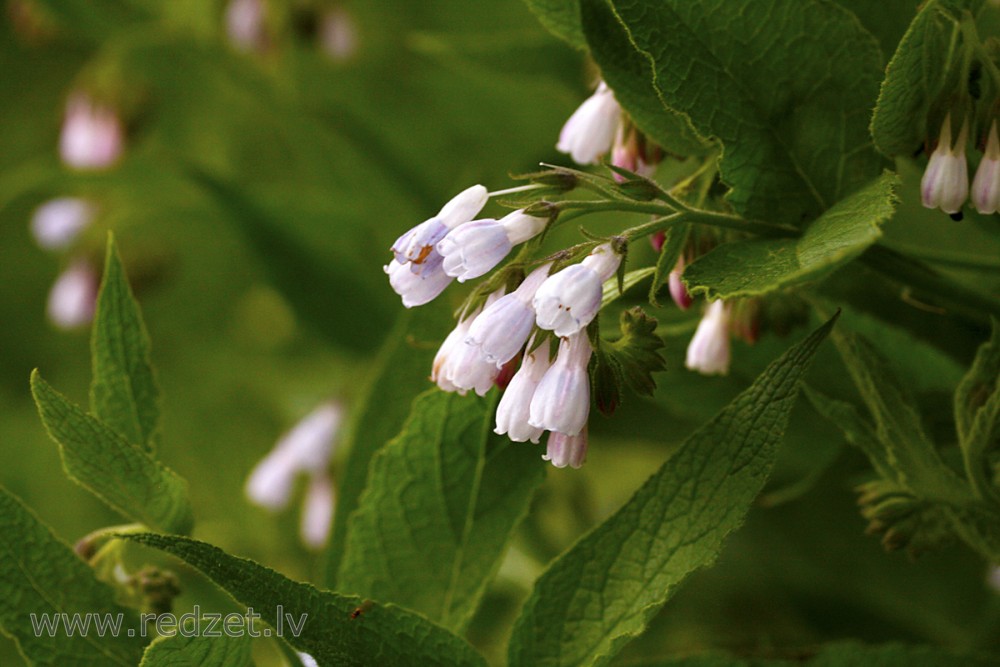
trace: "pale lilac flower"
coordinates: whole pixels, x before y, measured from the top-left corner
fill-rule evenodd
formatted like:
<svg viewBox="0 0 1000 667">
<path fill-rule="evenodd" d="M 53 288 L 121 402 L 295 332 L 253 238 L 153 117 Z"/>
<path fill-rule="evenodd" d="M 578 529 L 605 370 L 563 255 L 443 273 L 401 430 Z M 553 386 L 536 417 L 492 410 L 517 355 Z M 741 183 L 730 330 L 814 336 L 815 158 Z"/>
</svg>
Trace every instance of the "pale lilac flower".
<svg viewBox="0 0 1000 667">
<path fill-rule="evenodd" d="M 307 653 L 303 652 L 298 652 L 297 655 L 302 664 L 302 667 L 319 667 L 318 663 L 315 658 L 311 655 Z"/>
<path fill-rule="evenodd" d="M 581 330 L 592 321 L 600 309 L 602 298 L 602 284 L 616 273 L 621 261 L 621 256 L 613 250 L 610 244 L 604 244 L 597 247 L 582 263 L 570 266 L 549 277 L 538 289 L 533 300 L 537 323 L 540 328 L 553 331 L 560 337 L 568 336 Z"/>
<path fill-rule="evenodd" d="M 326 402 L 304 418 L 279 440 L 270 453 L 258 463 L 247 479 L 245 490 L 247 497 L 256 504 L 272 510 L 281 509 L 287 505 L 296 476 L 301 473 L 316 474 L 325 473 L 332 455 L 334 442 L 341 425 L 343 417 L 341 406 L 334 402 Z"/>
<path fill-rule="evenodd" d="M 423 270 L 419 273 L 414 273 L 410 268 L 410 263 L 400 263 L 394 259 L 382 269 L 389 275 L 390 285 L 397 294 L 401 296 L 403 305 L 407 308 L 423 305 L 430 302 L 442 293 L 454 279 L 445 273 L 442 264 L 443 258 L 435 252 L 432 256 L 424 262 Z"/>
<path fill-rule="evenodd" d="M 965 154 L 967 134 L 967 124 L 963 123 L 958 139 L 953 146 L 951 140 L 951 121 L 949 113 L 943 123 L 938 145 L 929 160 L 921 182 L 921 193 L 923 205 L 928 208 L 939 208 L 946 213 L 954 215 L 959 213 L 969 194 L 968 171 Z"/>
<path fill-rule="evenodd" d="M 1000 207 L 1000 139 L 998 135 L 996 119 L 991 124 L 985 153 L 978 168 L 972 185 L 971 198 L 978 212 L 985 215 L 995 213 Z"/>
<path fill-rule="evenodd" d="M 61 329 L 75 329 L 89 324 L 93 318 L 95 310 L 99 284 L 97 274 L 87 260 L 76 260 L 57 278 L 49 293 L 47 305 L 47 314 L 52 323 Z"/>
<path fill-rule="evenodd" d="M 30 227 L 37 244 L 43 249 L 52 251 L 63 250 L 71 246 L 80 234 L 94 219 L 96 212 L 95 206 L 85 199 L 73 197 L 62 197 L 50 200 L 36 208 L 33 214 Z"/>
<path fill-rule="evenodd" d="M 323 548 L 329 538 L 335 503 L 335 495 L 333 482 L 328 473 L 324 471 L 313 474 L 310 478 L 303 503 L 300 527 L 300 536 L 304 544 L 308 547 L 317 550 Z"/>
<path fill-rule="evenodd" d="M 482 209 L 488 200 L 488 191 L 483 185 L 475 185 L 465 190 L 454 197 L 441 209 L 437 215 L 412 228 L 399 237 L 391 248 L 397 261 L 401 263 L 410 262 L 417 267 L 437 255 L 436 246 L 450 231 L 463 224 L 470 222 Z"/>
<path fill-rule="evenodd" d="M 69 97 L 60 136 L 59 150 L 63 162 L 72 167 L 80 169 L 99 169 L 109 167 L 119 160 L 124 150 L 124 128 L 117 114 L 112 108 L 97 103 L 84 93 L 78 92 Z"/>
<path fill-rule="evenodd" d="M 498 366 L 502 366 L 516 356 L 527 340 L 534 325 L 535 313 L 531 305 L 534 296 L 539 287 L 547 278 L 551 264 L 546 264 L 528 275 L 515 291 L 498 299 L 483 311 L 472 324 L 465 342 L 476 348 L 484 359 Z"/>
<path fill-rule="evenodd" d="M 542 457 L 545 461 L 550 461 L 556 468 L 563 468 L 567 466 L 577 469 L 581 467 L 586 458 L 588 439 L 588 432 L 586 426 L 580 433 L 572 436 L 557 432 L 549 433 L 546 452 Z"/>
<path fill-rule="evenodd" d="M 562 128 L 556 150 L 570 155 L 577 164 L 594 164 L 598 162 L 599 157 L 611 149 L 617 128 L 621 122 L 622 110 L 615 98 L 613 92 L 602 80 L 596 90 L 572 115 Z"/>
<path fill-rule="evenodd" d="M 473 221 L 459 227 L 445 236 L 437 245 L 437 250 L 444 258 L 444 270 L 448 275 L 456 277 L 460 282 L 479 277 L 489 272 L 507 256 L 513 247 L 528 240 L 541 233 L 549 219 L 525 214 L 523 210 L 517 210 L 499 220 L 489 219 Z"/>
<path fill-rule="evenodd" d="M 730 325 L 730 307 L 721 300 L 716 300 L 708 306 L 687 349 L 685 366 L 704 375 L 727 375 L 729 370 L 731 353 L 729 323 Z"/>
<path fill-rule="evenodd" d="M 668 287 L 672 299 L 679 308 L 686 311 L 691 306 L 693 299 L 682 280 L 682 275 L 685 268 L 686 267 L 682 256 L 669 274 L 668 279 Z"/>
<path fill-rule="evenodd" d="M 641 140 L 633 127 L 626 130 L 625 124 L 621 123 L 618 127 L 611 153 L 612 155 L 611 162 L 613 166 L 625 169 L 645 178 L 651 178 L 656 174 L 658 157 L 654 156 L 651 160 L 644 149 L 646 143 Z M 623 182 L 626 178 L 614 172 L 615 181 Z"/>
<path fill-rule="evenodd" d="M 266 49 L 268 41 L 266 23 L 266 6 L 264 0 L 231 0 L 226 8 L 224 20 L 227 35 L 231 43 L 239 50 L 249 52 L 261 52 Z"/>
<path fill-rule="evenodd" d="M 358 33 L 354 18 L 340 6 L 330 9 L 321 16 L 318 34 L 320 45 L 323 51 L 334 61 L 342 61 L 350 59 L 356 52 L 358 47 Z"/>
<path fill-rule="evenodd" d="M 548 341 L 544 341 L 541 345 L 532 351 L 532 343 L 528 345 L 519 369 L 511 380 L 499 402 L 496 411 L 496 424 L 495 433 L 508 436 L 510 440 L 517 442 L 531 441 L 537 443 L 545 429 L 532 426 L 529 422 L 531 400 L 539 383 L 551 365 Z"/>
<path fill-rule="evenodd" d="M 585 331 L 581 331 L 561 341 L 557 358 L 541 379 L 531 399 L 529 421 L 530 426 L 569 435 L 577 435 L 586 426 L 590 407 L 590 388 L 587 367 L 593 350 Z"/>
<path fill-rule="evenodd" d="M 466 343 L 467 334 L 481 313 L 477 311 L 459 323 L 455 330 L 446 338 L 435 358 L 431 378 L 444 391 L 455 391 L 463 395 L 469 390 L 473 390 L 482 397 L 492 388 L 500 370 L 496 363 L 486 360 L 478 347 Z M 487 309 L 503 295 L 501 290 L 490 295 L 483 306 L 483 310 Z"/>
</svg>

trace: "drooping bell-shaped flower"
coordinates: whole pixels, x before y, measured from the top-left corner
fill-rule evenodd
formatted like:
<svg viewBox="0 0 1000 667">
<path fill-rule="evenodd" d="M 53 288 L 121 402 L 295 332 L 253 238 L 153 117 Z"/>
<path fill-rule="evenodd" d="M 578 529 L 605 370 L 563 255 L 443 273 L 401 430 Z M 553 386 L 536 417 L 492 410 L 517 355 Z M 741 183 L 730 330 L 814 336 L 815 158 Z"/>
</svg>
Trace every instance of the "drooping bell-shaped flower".
<svg viewBox="0 0 1000 667">
<path fill-rule="evenodd" d="M 47 305 L 47 313 L 50 320 L 55 326 L 64 329 L 76 329 L 87 325 L 92 321 L 95 310 L 99 284 L 97 273 L 88 261 L 80 259 L 75 261 L 58 277 L 50 290 Z"/>
<path fill-rule="evenodd" d="M 246 482 L 245 491 L 248 498 L 257 505 L 273 510 L 283 509 L 287 504 L 297 475 L 301 473 L 314 474 L 325 474 L 333 452 L 334 443 L 343 419 L 342 408 L 336 402 L 326 402 L 314 410 L 299 422 L 277 442 L 273 449 L 253 469 Z"/>
<path fill-rule="evenodd" d="M 124 128 L 118 114 L 110 107 L 96 102 L 86 93 L 78 92 L 71 95 L 68 99 L 59 142 L 60 156 L 64 163 L 71 167 L 79 169 L 103 169 L 111 166 L 119 160 L 124 150 L 125 138 Z"/>
<path fill-rule="evenodd" d="M 224 21 L 227 36 L 232 45 L 240 51 L 260 53 L 267 49 L 268 39 L 266 20 L 266 6 L 264 0 L 230 0 L 225 11 Z"/>
<path fill-rule="evenodd" d="M 683 282 L 682 277 L 685 266 L 682 256 L 669 274 L 668 279 L 668 288 L 672 299 L 681 310 L 688 310 L 693 302 L 693 299 Z"/>
<path fill-rule="evenodd" d="M 730 326 L 730 308 L 721 300 L 716 300 L 708 306 L 687 349 L 685 365 L 689 369 L 705 375 L 726 375 L 729 370 L 731 357 Z"/>
<path fill-rule="evenodd" d="M 519 442 L 529 441 L 538 443 L 544 429 L 532 426 L 529 422 L 531 401 L 537 387 L 551 364 L 549 356 L 549 346 L 547 340 L 533 351 L 530 342 L 523 358 L 520 368 L 511 380 L 499 402 L 496 411 L 496 433 L 501 435 L 506 434 L 512 441 Z"/>
<path fill-rule="evenodd" d="M 579 433 L 572 436 L 557 432 L 549 433 L 546 452 L 542 457 L 545 461 L 549 461 L 557 468 L 571 467 L 577 469 L 582 466 L 586 458 L 588 439 L 588 431 L 586 427 Z"/>
<path fill-rule="evenodd" d="M 431 378 L 443 391 L 455 391 L 463 395 L 469 390 L 473 390 L 482 397 L 491 389 L 499 373 L 499 369 L 496 363 L 486 360 L 479 348 L 466 342 L 468 332 L 483 311 L 488 308 L 502 296 L 502 290 L 488 296 L 482 311 L 477 311 L 460 322 L 442 344 L 434 360 Z"/>
<path fill-rule="evenodd" d="M 556 150 L 568 154 L 577 164 L 594 164 L 611 149 L 617 128 L 621 122 L 622 111 L 611 90 L 602 80 L 596 90 L 571 116 L 562 128 Z"/>
<path fill-rule="evenodd" d="M 937 147 L 931 156 L 921 182 L 921 195 L 923 205 L 928 208 L 939 208 L 946 213 L 955 215 L 960 212 L 969 194 L 968 169 L 965 155 L 967 135 L 967 125 L 964 121 L 957 140 L 953 145 L 951 138 L 951 119 L 949 113 L 943 123 Z"/>
<path fill-rule="evenodd" d="M 323 548 L 329 538 L 335 505 L 335 491 L 332 479 L 327 472 L 323 471 L 311 475 L 302 506 L 300 525 L 300 536 L 304 544 L 311 549 L 318 550 Z"/>
<path fill-rule="evenodd" d="M 399 237 L 391 248 L 397 261 L 401 263 L 408 262 L 414 265 L 413 270 L 436 255 L 436 246 L 451 230 L 472 220 L 482 209 L 488 200 L 488 191 L 483 185 L 475 185 L 465 190 L 454 197 L 441 209 L 437 215 L 412 228 Z"/>
<path fill-rule="evenodd" d="M 587 367 L 593 350 L 585 331 L 581 331 L 562 340 L 556 360 L 541 379 L 532 397 L 530 405 L 529 424 L 534 427 L 570 435 L 577 435 L 586 426 L 590 407 L 590 388 Z"/>
<path fill-rule="evenodd" d="M 323 52 L 331 59 L 338 62 L 348 60 L 358 51 L 358 30 L 353 17 L 343 7 L 337 6 L 321 14 L 318 30 L 318 39 Z"/>
<path fill-rule="evenodd" d="M 390 285 L 397 294 L 402 297 L 402 303 L 407 309 L 429 303 L 443 292 L 454 279 L 443 272 L 443 258 L 436 253 L 425 264 L 423 270 L 418 274 L 411 271 L 409 263 L 400 263 L 394 259 L 382 269 L 389 275 Z"/>
<path fill-rule="evenodd" d="M 481 313 L 472 324 L 465 342 L 478 349 L 481 356 L 489 362 L 502 366 L 517 355 L 527 340 L 534 325 L 535 313 L 531 304 L 538 287 L 548 278 L 549 263 L 535 270 L 525 278 L 515 291 L 498 299 Z"/>
<path fill-rule="evenodd" d="M 1000 207 L 1000 137 L 998 137 L 997 123 L 994 119 L 991 124 L 986 149 L 973 181 L 971 192 L 971 199 L 978 212 L 985 215 L 995 213 Z"/>
<path fill-rule="evenodd" d="M 30 225 L 31 231 L 39 247 L 51 251 L 64 250 L 71 246 L 86 227 L 90 225 L 96 215 L 96 207 L 88 200 L 75 197 L 60 197 L 49 201 L 41 205 L 34 211 Z"/>
<path fill-rule="evenodd" d="M 533 300 L 537 323 L 540 328 L 553 331 L 560 337 L 568 336 L 581 330 L 592 321 L 600 309 L 602 298 L 602 284 L 616 273 L 622 258 L 609 244 L 602 244 L 579 264 L 570 266 L 549 277 L 538 289 Z"/>
<path fill-rule="evenodd" d="M 541 233 L 549 219 L 528 215 L 519 209 L 499 220 L 487 219 L 474 221 L 460 226 L 449 233 L 437 244 L 437 250 L 444 258 L 444 270 L 448 275 L 456 277 L 460 282 L 479 277 L 489 272 L 507 256 L 513 247 L 528 240 Z"/>
</svg>

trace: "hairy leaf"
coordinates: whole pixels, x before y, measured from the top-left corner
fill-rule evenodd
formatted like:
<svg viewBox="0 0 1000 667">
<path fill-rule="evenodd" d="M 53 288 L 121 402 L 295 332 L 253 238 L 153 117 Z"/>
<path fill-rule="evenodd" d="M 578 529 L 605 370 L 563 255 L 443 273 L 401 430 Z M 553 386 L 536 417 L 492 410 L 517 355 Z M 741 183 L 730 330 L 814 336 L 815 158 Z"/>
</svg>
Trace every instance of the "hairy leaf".
<svg viewBox="0 0 1000 667">
<path fill-rule="evenodd" d="M 664 361 L 660 354 L 664 346 L 663 341 L 656 333 L 657 320 L 647 315 L 639 306 L 622 312 L 620 319 L 621 338 L 606 344 L 607 351 L 616 358 L 620 365 L 624 381 L 632 391 L 640 395 L 652 395 L 657 385 L 651 374 L 665 369 Z"/>
<path fill-rule="evenodd" d="M 692 292 L 705 294 L 711 299 L 756 296 L 821 278 L 858 256 L 882 236 L 881 225 L 893 215 L 896 203 L 894 191 L 900 181 L 895 174 L 887 172 L 870 185 L 842 200 L 809 225 L 800 239 L 758 239 L 726 243 L 699 258 L 686 269 L 683 278 Z"/>
<path fill-rule="evenodd" d="M 485 661 L 463 640 L 416 614 L 392 605 L 386 605 L 317 589 L 309 584 L 293 581 L 270 569 L 249 560 L 232 556 L 209 544 L 186 538 L 145 533 L 122 535 L 126 538 L 173 554 L 204 573 L 238 602 L 252 608 L 268 623 L 280 612 L 297 619 L 303 614 L 307 614 L 301 634 L 297 637 L 285 632 L 284 639 L 295 648 L 310 654 L 321 664 L 365 667 L 377 664 L 400 664 L 453 666 L 458 665 L 485 666 Z"/>
<path fill-rule="evenodd" d="M 160 412 L 158 402 L 159 393 L 150 360 L 150 341 L 137 303 L 133 295 L 113 238 L 109 233 L 103 279 L 96 306 L 91 344 L 93 375 L 90 394 L 91 413 L 128 441 L 150 452 L 154 450 Z"/>
<path fill-rule="evenodd" d="M 690 436 L 677 452 L 622 508 L 556 560 L 539 579 L 514 628 L 509 651 L 510 665 L 581 665 L 606 664 L 630 638 L 638 634 L 686 576 L 715 560 L 727 535 L 741 525 L 750 504 L 761 489 L 775 461 L 782 434 L 798 392 L 798 384 L 815 351 L 833 326 L 833 319 L 769 366 L 762 375 L 709 423 Z"/>
<path fill-rule="evenodd" d="M 542 482 L 544 468 L 530 447 L 492 434 L 496 401 L 470 396 L 462 397 L 432 389 L 414 401 L 411 415 L 400 435 L 379 452 L 372 462 L 368 485 L 349 521 L 345 554 L 338 577 L 340 590 L 373 599 L 390 600 L 418 612 L 456 632 L 466 626 L 497 569 L 509 536 L 526 512 L 535 488 Z"/>
<path fill-rule="evenodd" d="M 145 451 L 128 442 L 102 422 L 88 414 L 52 388 L 35 370 L 31 378 L 31 389 L 43 423 L 51 438 L 58 444 L 65 471 L 74 480 L 119 513 L 154 528 L 168 532 L 185 533 L 191 529 L 193 519 L 188 500 L 187 483 Z"/>
<path fill-rule="evenodd" d="M 109 631 L 102 637 L 93 626 L 84 631 L 82 624 L 72 633 L 66 628 L 63 614 L 68 614 L 70 621 L 93 622 L 95 613 L 102 620 L 120 621 L 122 628 L 138 628 L 138 618 L 135 613 L 116 604 L 112 589 L 95 578 L 92 570 L 31 511 L 5 489 L 0 486 L 0 532 L 3 536 L 0 549 L 0 630 L 15 641 L 21 654 L 32 665 L 59 667 L 70 665 L 102 667 L 109 665 L 134 666 L 142 653 L 142 642 L 122 632 L 122 637 L 113 637 Z M 48 629 L 41 624 L 36 631 L 32 623 L 57 622 Z"/>
<path fill-rule="evenodd" d="M 694 3 L 684 0 L 666 0 L 654 3 L 637 0 L 581 0 L 585 25 L 618 21 L 626 30 L 629 41 L 650 60 L 654 76 L 645 96 L 687 116 L 700 136 L 717 138 L 724 147 L 720 168 L 723 181 L 733 189 L 728 198 L 739 213 L 748 218 L 795 224 L 814 218 L 845 196 L 878 175 L 881 163 L 871 144 L 866 121 L 876 96 L 882 66 L 878 45 L 849 12 L 832 3 L 809 0 L 710 0 Z M 592 44 L 595 55 L 604 52 Z"/>
<path fill-rule="evenodd" d="M 147 647 L 139 667 L 189 667 L 193 665 L 200 667 L 250 667 L 254 664 L 251 659 L 251 637 L 245 623 L 231 631 L 224 631 L 223 624 L 213 619 L 201 618 L 199 624 L 203 632 L 209 623 L 215 623 L 215 629 L 209 631 L 216 634 L 195 634 L 194 624 L 190 623 L 173 635 L 158 637 Z M 227 624 L 224 628 L 232 628 Z M 258 628 L 253 632 L 261 632 Z"/>
</svg>

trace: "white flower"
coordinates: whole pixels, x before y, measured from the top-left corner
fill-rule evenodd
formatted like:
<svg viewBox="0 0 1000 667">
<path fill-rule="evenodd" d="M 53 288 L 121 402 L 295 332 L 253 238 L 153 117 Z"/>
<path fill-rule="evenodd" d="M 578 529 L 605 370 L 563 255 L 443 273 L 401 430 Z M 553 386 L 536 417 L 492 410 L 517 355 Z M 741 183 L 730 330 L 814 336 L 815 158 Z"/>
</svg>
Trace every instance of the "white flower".
<svg viewBox="0 0 1000 667">
<path fill-rule="evenodd" d="M 412 271 L 410 262 L 400 264 L 395 258 L 387 265 L 383 269 L 389 276 L 390 285 L 397 294 L 401 296 L 403 305 L 407 308 L 423 305 L 431 301 L 443 292 L 454 279 L 443 272 L 442 264 L 443 258 L 435 252 L 431 258 L 424 262 L 423 269 L 419 274 Z"/>
<path fill-rule="evenodd" d="M 689 369 L 707 375 L 728 375 L 731 355 L 729 326 L 730 314 L 729 306 L 721 300 L 717 300 L 708 306 L 687 349 L 685 366 Z"/>
<path fill-rule="evenodd" d="M 246 496 L 256 504 L 272 510 L 279 510 L 287 505 L 296 476 L 300 473 L 318 474 L 325 473 L 331 457 L 335 438 L 340 428 L 343 416 L 340 405 L 327 401 L 304 418 L 279 440 L 271 452 L 260 461 L 248 477 L 245 488 Z"/>
<path fill-rule="evenodd" d="M 336 7 L 322 14 L 319 27 L 318 36 L 322 50 L 334 61 L 343 61 L 349 59 L 356 53 L 358 46 L 358 32 L 354 21 L 350 14 L 341 7 Z"/>
<path fill-rule="evenodd" d="M 573 334 L 587 326 L 595 317 L 601 306 L 602 294 L 602 283 L 615 274 L 622 258 L 606 243 L 595 249 L 582 263 L 568 267 L 549 277 L 538 289 L 532 302 L 537 315 L 537 323 L 540 328 L 553 331 L 556 335 L 563 337 Z"/>
<path fill-rule="evenodd" d="M 266 7 L 263 0 L 231 0 L 225 10 L 225 20 L 226 32 L 231 43 L 239 50 L 250 52 L 261 52 L 267 47 L 266 13 Z"/>
<path fill-rule="evenodd" d="M 921 193 L 923 205 L 928 208 L 939 208 L 946 213 L 954 215 L 959 213 L 969 194 L 968 171 L 965 154 L 965 147 L 967 136 L 967 124 L 964 122 L 958 138 L 953 147 L 951 140 L 951 121 L 949 113 L 943 123 L 938 145 L 930 158 L 921 182 Z"/>
<path fill-rule="evenodd" d="M 567 466 L 577 469 L 581 467 L 586 458 L 588 439 L 588 432 L 586 426 L 582 431 L 576 435 L 572 436 L 557 432 L 550 433 L 547 442 L 546 453 L 541 457 L 545 460 L 550 461 L 556 468 L 563 468 Z"/>
<path fill-rule="evenodd" d="M 593 350 L 585 332 L 580 332 L 562 340 L 556 360 L 541 379 L 532 397 L 530 405 L 529 424 L 534 427 L 570 435 L 577 435 L 586 426 L 590 407 L 590 390 L 587 366 Z"/>
<path fill-rule="evenodd" d="M 547 278 L 550 264 L 546 264 L 528 275 L 515 291 L 498 299 L 483 311 L 475 320 L 469 330 L 465 342 L 478 349 L 480 355 L 486 360 L 500 367 L 515 357 L 527 340 L 534 325 L 535 313 L 531 305 L 534 296 L 539 287 Z"/>
<path fill-rule="evenodd" d="M 444 258 L 444 270 L 448 275 L 456 277 L 461 282 L 482 276 L 491 270 L 504 259 L 514 246 L 536 236 L 543 230 L 548 219 L 528 215 L 519 209 L 499 220 L 487 219 L 470 222 L 447 234 L 437 245 L 437 250 Z"/>
<path fill-rule="evenodd" d="M 621 122 L 622 111 L 610 88 L 602 81 L 593 95 L 586 100 L 572 115 L 562 128 L 556 150 L 570 155 L 577 164 L 593 164 L 598 162 L 599 157 L 611 149 L 616 130 Z"/>
<path fill-rule="evenodd" d="M 297 655 L 302 664 L 302 667 L 319 667 L 318 663 L 314 657 L 307 653 L 303 652 L 298 652 Z"/>
<path fill-rule="evenodd" d="M 544 430 L 529 424 L 531 400 L 539 383 L 550 366 L 549 346 L 546 340 L 537 348 L 532 351 L 526 351 L 518 371 L 512 378 L 498 404 L 496 411 L 496 424 L 495 433 L 502 435 L 506 434 L 512 441 L 519 442 L 531 441 L 537 444 Z M 530 343 L 527 350 L 532 350 Z"/>
<path fill-rule="evenodd" d="M 69 166 L 80 169 L 98 169 L 111 166 L 121 157 L 124 147 L 124 130 L 121 122 L 114 110 L 96 103 L 85 93 L 74 93 L 68 100 L 60 137 L 59 149 L 62 160 Z"/>
<path fill-rule="evenodd" d="M 978 168 L 972 185 L 971 198 L 978 212 L 985 215 L 995 213 L 1000 207 L 1000 138 L 998 138 L 997 123 L 995 119 L 991 124 L 986 150 Z"/>
<path fill-rule="evenodd" d="M 48 201 L 35 209 L 31 222 L 31 231 L 38 245 L 45 250 L 62 250 L 70 247 L 79 235 L 92 221 L 96 213 L 95 206 L 87 200 L 74 197 L 62 197 Z"/>
<path fill-rule="evenodd" d="M 455 391 L 463 395 L 469 390 L 473 390 L 482 397 L 491 389 L 499 373 L 498 365 L 484 358 L 479 348 L 466 343 L 467 334 L 483 310 L 478 310 L 461 321 L 442 344 L 433 363 L 431 378 L 443 391 Z M 482 309 L 487 309 L 503 295 L 501 290 L 490 295 Z"/>
<path fill-rule="evenodd" d="M 98 291 L 98 275 L 86 260 L 76 260 L 57 278 L 49 293 L 47 305 L 47 314 L 52 323 L 62 329 L 75 329 L 89 324 L 94 316 Z"/>
<path fill-rule="evenodd" d="M 402 263 L 408 261 L 416 265 L 422 264 L 436 253 L 435 246 L 453 229 L 472 220 L 482 209 L 488 200 L 488 191 L 483 185 L 475 185 L 454 196 L 435 216 L 402 234 L 392 246 L 396 261 Z"/>
<path fill-rule="evenodd" d="M 334 485 L 329 475 L 325 471 L 311 475 L 303 504 L 300 527 L 300 537 L 306 546 L 317 550 L 322 548 L 329 538 L 335 503 Z"/>
</svg>

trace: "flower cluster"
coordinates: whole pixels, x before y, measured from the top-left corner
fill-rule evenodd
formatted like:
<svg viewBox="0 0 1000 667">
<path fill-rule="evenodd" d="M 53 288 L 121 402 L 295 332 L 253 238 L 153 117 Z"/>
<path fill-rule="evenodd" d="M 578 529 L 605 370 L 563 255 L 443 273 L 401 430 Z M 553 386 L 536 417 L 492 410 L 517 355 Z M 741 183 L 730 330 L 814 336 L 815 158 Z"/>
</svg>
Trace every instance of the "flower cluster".
<svg viewBox="0 0 1000 667">
<path fill-rule="evenodd" d="M 952 120 L 950 112 L 944 119 L 937 145 L 929 160 L 921 181 L 921 197 L 923 205 L 928 208 L 938 208 L 956 218 L 960 218 L 962 208 L 970 195 L 970 190 L 966 152 L 968 137 L 968 121 L 963 121 L 957 139 L 952 142 Z M 971 200 L 977 211 L 983 214 L 994 214 L 1000 207 L 1000 139 L 998 135 L 996 119 L 990 125 L 984 153 L 974 177 L 971 189 Z"/>
<path fill-rule="evenodd" d="M 335 492 L 333 482 L 328 469 L 343 416 L 341 406 L 334 402 L 326 402 L 311 412 L 278 441 L 274 448 L 254 468 L 247 480 L 245 490 L 247 496 L 253 503 L 273 511 L 284 509 L 288 505 L 296 478 L 301 474 L 308 476 L 308 485 L 303 503 L 300 535 L 305 545 L 317 549 L 322 548 L 328 539 L 335 505 Z"/>
</svg>

